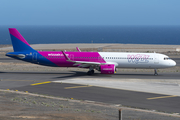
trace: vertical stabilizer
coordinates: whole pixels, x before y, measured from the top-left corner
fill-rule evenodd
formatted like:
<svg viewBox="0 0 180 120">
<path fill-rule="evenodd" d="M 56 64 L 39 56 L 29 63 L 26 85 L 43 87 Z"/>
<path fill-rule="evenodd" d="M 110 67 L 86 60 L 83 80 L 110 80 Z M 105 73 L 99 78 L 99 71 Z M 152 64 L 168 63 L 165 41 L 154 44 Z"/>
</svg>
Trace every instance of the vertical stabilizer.
<svg viewBox="0 0 180 120">
<path fill-rule="evenodd" d="M 12 44 L 13 46 L 14 52 L 29 51 L 36 51 L 32 48 L 31 47 L 21 34 L 20 34 L 16 28 L 9 28 L 9 32 L 11 37 Z"/>
</svg>

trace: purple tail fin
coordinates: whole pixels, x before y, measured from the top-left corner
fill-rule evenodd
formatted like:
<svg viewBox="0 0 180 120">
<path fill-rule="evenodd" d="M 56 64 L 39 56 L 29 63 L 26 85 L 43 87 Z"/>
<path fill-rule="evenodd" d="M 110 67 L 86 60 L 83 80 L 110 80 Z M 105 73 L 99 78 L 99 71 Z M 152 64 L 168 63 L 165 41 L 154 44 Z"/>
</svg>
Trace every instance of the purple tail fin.
<svg viewBox="0 0 180 120">
<path fill-rule="evenodd" d="M 16 28 L 9 28 L 9 32 L 11 37 L 12 44 L 15 52 L 26 51 L 33 51 L 35 50 L 31 48 L 31 47 L 28 43 L 18 31 Z"/>
</svg>

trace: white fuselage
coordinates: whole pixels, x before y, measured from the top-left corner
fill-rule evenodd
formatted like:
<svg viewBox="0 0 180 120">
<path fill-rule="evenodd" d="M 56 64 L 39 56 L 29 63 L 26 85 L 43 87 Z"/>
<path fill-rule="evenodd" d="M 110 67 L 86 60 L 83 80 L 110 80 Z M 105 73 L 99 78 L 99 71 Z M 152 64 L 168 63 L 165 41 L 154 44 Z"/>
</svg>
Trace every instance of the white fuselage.
<svg viewBox="0 0 180 120">
<path fill-rule="evenodd" d="M 114 64 L 118 68 L 145 68 L 154 69 L 165 68 L 172 67 L 176 65 L 176 62 L 172 60 L 167 56 L 162 54 L 154 53 L 131 53 L 119 52 L 121 53 L 115 52 L 99 52 L 99 53 L 104 59 L 107 63 Z"/>
</svg>

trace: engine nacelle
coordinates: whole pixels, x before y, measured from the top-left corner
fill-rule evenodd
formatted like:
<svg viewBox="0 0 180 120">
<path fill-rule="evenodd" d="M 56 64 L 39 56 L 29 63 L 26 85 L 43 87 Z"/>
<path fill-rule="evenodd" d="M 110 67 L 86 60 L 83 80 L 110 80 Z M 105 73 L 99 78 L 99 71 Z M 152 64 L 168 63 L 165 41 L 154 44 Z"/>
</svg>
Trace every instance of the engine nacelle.
<svg viewBox="0 0 180 120">
<path fill-rule="evenodd" d="M 115 65 L 113 64 L 108 64 L 104 65 L 100 65 L 100 68 L 101 74 L 114 74 L 115 72 Z"/>
</svg>

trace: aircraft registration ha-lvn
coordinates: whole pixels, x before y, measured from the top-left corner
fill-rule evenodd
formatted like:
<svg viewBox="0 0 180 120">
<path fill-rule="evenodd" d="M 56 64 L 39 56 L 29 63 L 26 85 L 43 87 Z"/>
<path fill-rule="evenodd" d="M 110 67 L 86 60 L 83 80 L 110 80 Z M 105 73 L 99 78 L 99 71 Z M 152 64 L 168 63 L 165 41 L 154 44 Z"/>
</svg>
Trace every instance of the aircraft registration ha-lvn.
<svg viewBox="0 0 180 120">
<path fill-rule="evenodd" d="M 77 52 L 75 51 L 37 51 L 32 48 L 24 38 L 18 31 L 16 28 L 9 28 L 9 30 L 13 47 L 14 51 L 15 52 L 10 52 L 5 55 L 19 60 L 20 60 L 46 66 L 61 67 L 73 67 L 86 68 L 90 70 L 86 73 L 90 75 L 92 75 L 95 71 L 93 70 L 97 70 L 99 71 L 103 74 L 112 74 L 116 73 L 116 68 L 131 68 L 150 69 L 154 69 L 154 75 L 158 75 L 157 70 L 157 69 L 166 68 L 172 67 L 176 65 L 176 62 L 171 59 L 167 56 L 163 54 L 155 53 L 140 53 L 118 52 L 81 52 L 81 51 L 77 46 Z"/>
</svg>

